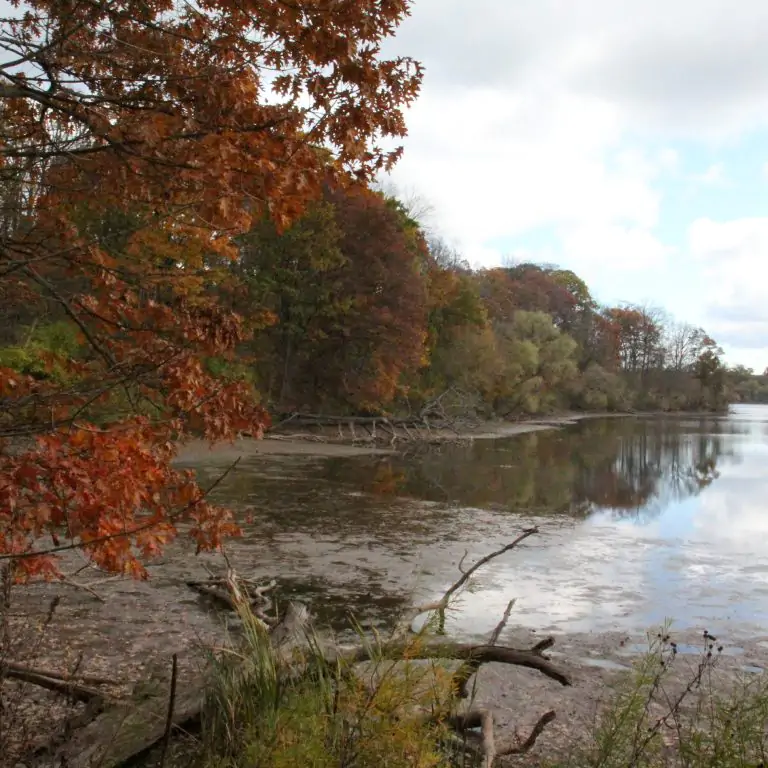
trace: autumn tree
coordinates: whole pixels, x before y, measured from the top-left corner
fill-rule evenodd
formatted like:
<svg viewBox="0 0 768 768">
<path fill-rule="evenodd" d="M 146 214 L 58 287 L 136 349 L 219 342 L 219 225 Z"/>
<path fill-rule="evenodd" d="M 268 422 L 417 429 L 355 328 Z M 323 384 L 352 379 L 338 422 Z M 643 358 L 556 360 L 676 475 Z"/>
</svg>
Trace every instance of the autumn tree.
<svg viewBox="0 0 768 768">
<path fill-rule="evenodd" d="M 327 192 L 327 199 L 335 206 L 337 222 L 342 233 L 340 247 L 349 265 L 340 276 L 340 296 L 349 298 L 352 306 L 344 324 L 332 329 L 318 350 L 317 365 L 313 366 L 313 378 L 322 392 L 333 393 L 345 403 L 359 411 L 380 412 L 397 396 L 409 375 L 425 364 L 427 331 L 426 258 L 425 245 L 418 231 L 380 194 L 359 187 L 347 190 L 334 187 Z"/>
<path fill-rule="evenodd" d="M 380 139 L 405 135 L 402 109 L 417 93 L 422 70 L 411 59 L 381 59 L 380 46 L 409 11 L 407 0 L 383 3 L 354 0 L 240 0 L 178 6 L 168 0 L 25 0 L 12 4 L 3 21 L 0 103 L 0 297 L 17 327 L 10 342 L 23 344 L 39 311 L 73 329 L 80 350 L 76 356 L 44 349 L 40 364 L 59 375 L 37 375 L 5 361 L 0 370 L 0 555 L 17 577 L 55 570 L 47 554 L 79 545 L 103 567 L 144 575 L 135 552 L 151 554 L 174 535 L 179 519 L 189 519 L 200 548 L 214 547 L 235 528 L 225 511 L 210 506 L 190 475 L 171 469 L 176 441 L 193 433 L 221 440 L 245 428 L 257 434 L 268 420 L 245 380 L 218 381 L 205 367 L 205 358 L 232 356 L 245 337 L 242 319 L 215 299 L 227 288 L 220 265 L 238 254 L 235 238 L 266 216 L 281 228 L 301 214 L 329 175 L 340 185 L 349 177 L 364 182 L 396 161 L 401 150 L 381 148 Z M 386 372 L 394 366 L 394 351 L 380 363 Z"/>
<path fill-rule="evenodd" d="M 631 305 L 627 305 L 606 310 L 606 316 L 616 329 L 617 350 L 622 369 L 627 371 L 644 374 L 652 368 L 663 365 L 663 329 L 660 313 L 655 309 Z"/>
<path fill-rule="evenodd" d="M 508 320 L 519 310 L 534 312 L 543 312 L 549 314 L 558 327 L 565 327 L 572 321 L 574 313 L 577 309 L 578 301 L 568 288 L 566 280 L 554 277 L 551 271 L 534 264 L 522 264 L 500 269 L 489 270 L 482 276 L 483 288 L 483 295 L 488 302 L 491 316 L 498 320 Z"/>
<path fill-rule="evenodd" d="M 550 316 L 540 312 L 518 311 L 511 322 L 497 328 L 497 337 L 501 360 L 497 379 L 495 404 L 497 412 L 506 415 L 516 412 L 535 413 L 548 410 L 561 403 L 564 384 L 576 376 L 575 356 L 576 346 L 575 342 L 555 326 Z"/>
<path fill-rule="evenodd" d="M 263 309 L 274 315 L 275 323 L 255 337 L 257 367 L 264 390 L 279 410 L 378 411 L 387 407 L 424 361 L 428 314 L 426 249 L 417 224 L 391 199 L 359 186 L 327 185 L 323 195 L 292 227 L 280 233 L 267 219 L 243 237 L 238 269 L 247 282 L 247 298 L 241 309 L 245 316 Z"/>
<path fill-rule="evenodd" d="M 694 364 L 694 375 L 702 385 L 702 405 L 717 408 L 722 407 L 725 393 L 725 385 L 726 381 L 725 370 L 722 360 L 723 351 L 716 341 L 709 336 L 705 336 L 701 343 L 701 350 Z"/>
</svg>

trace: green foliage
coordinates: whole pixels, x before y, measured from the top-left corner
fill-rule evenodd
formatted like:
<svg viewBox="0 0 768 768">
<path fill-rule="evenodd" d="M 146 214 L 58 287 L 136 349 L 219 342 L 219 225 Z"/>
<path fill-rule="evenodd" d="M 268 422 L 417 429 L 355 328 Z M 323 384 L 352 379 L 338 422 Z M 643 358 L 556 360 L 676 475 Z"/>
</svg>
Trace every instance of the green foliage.
<svg viewBox="0 0 768 768">
<path fill-rule="evenodd" d="M 621 681 L 612 699 L 601 714 L 589 744 L 565 763 L 558 763 L 557 768 L 663 768 L 670 766 L 685 768 L 751 768 L 764 764 L 768 750 L 768 735 L 764 726 L 768 720 L 768 684 L 763 676 L 740 674 L 732 682 L 720 667 L 722 647 L 705 631 L 703 635 L 701 652 L 698 663 L 682 672 L 677 646 L 670 636 L 668 623 L 660 632 L 649 636 L 649 650 L 634 664 L 632 673 Z"/>
<path fill-rule="evenodd" d="M 751 369 L 741 366 L 736 366 L 725 371 L 726 386 L 729 396 L 737 402 L 750 403 L 768 403 L 768 371 L 758 375 Z"/>
<path fill-rule="evenodd" d="M 26 330 L 26 342 L 22 345 L 0 347 L 0 367 L 5 367 L 38 379 L 46 379 L 63 384 L 71 380 L 71 375 L 66 369 L 68 362 L 77 358 L 81 349 L 81 343 L 78 337 L 78 330 L 74 324 L 62 321 L 36 325 Z"/>
<path fill-rule="evenodd" d="M 226 381 L 244 381 L 254 385 L 256 378 L 253 366 L 241 361 L 234 361 L 219 357 L 210 357 L 205 359 L 205 365 L 208 372 L 216 378 Z"/>
<path fill-rule="evenodd" d="M 329 665 L 321 655 L 316 638 L 310 636 L 308 650 L 281 657 L 260 622 L 247 612 L 243 612 L 244 643 L 213 664 L 214 672 L 203 719 L 203 746 L 200 768 L 292 768 L 303 765 L 312 768 L 387 766 L 394 768 L 447 768 L 451 763 L 444 747 L 445 731 L 438 717 L 434 723 L 423 714 L 440 711 L 451 696 L 448 684 L 451 677 L 438 666 L 412 662 L 388 663 L 368 644 L 374 660 L 359 667 L 343 661 Z"/>
<path fill-rule="evenodd" d="M 575 359 L 576 343 L 568 336 L 555 327 L 550 316 L 541 312 L 517 311 L 514 316 L 512 322 L 498 326 L 499 344 L 503 357 L 496 390 L 496 411 L 531 413 L 546 412 L 561 403 L 561 385 L 573 379 L 577 371 Z"/>
<path fill-rule="evenodd" d="M 630 401 L 624 380 L 618 375 L 592 362 L 574 382 L 571 393 L 573 405 L 580 409 L 596 411 L 626 411 L 630 406 Z"/>
</svg>

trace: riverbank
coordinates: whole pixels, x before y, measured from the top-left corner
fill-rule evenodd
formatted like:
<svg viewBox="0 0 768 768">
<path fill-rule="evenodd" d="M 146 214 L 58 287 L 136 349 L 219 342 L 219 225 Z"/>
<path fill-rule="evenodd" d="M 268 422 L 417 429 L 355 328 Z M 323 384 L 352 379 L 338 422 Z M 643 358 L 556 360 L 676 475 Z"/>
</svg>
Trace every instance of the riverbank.
<svg viewBox="0 0 768 768">
<path fill-rule="evenodd" d="M 505 735 L 518 725 L 523 733 L 548 708 L 559 713 L 524 766 L 568 751 L 577 736 L 587 737 L 595 716 L 641 651 L 642 631 L 653 620 L 616 632 L 649 589 L 645 552 L 654 551 L 653 574 L 658 574 L 665 543 L 652 538 L 653 525 L 640 526 L 638 542 L 627 524 L 613 528 L 577 525 L 562 499 L 580 500 L 585 478 L 604 488 L 619 483 L 616 457 L 637 449 L 639 462 L 658 442 L 643 440 L 621 442 L 614 437 L 646 426 L 632 423 L 595 424 L 576 431 L 555 432 L 586 417 L 560 416 L 475 430 L 471 437 L 521 435 L 521 439 L 393 455 L 369 445 L 341 445 L 301 439 L 242 441 L 220 453 L 199 445 L 191 455 L 205 485 L 221 474 L 222 465 L 249 449 L 251 453 L 216 491 L 216 501 L 232 506 L 244 528 L 244 537 L 226 542 L 226 564 L 220 555 L 195 555 L 193 543 L 183 536 L 151 563 L 148 582 L 106 577 L 94 569 L 83 571 L 79 553 L 70 552 L 63 565 L 72 583 L 40 584 L 13 591 L 17 660 L 50 670 L 78 669 L 88 675 L 114 678 L 119 696 L 152 674 L 167 696 L 171 653 L 178 653 L 180 687 L 199 677 L 209 648 L 221 646 L 228 636 L 227 621 L 209 600 L 193 592 L 186 584 L 232 566 L 238 573 L 260 580 L 278 579 L 275 596 L 280 605 L 297 598 L 311 607 L 320 632 L 349 628 L 349 615 L 356 616 L 367 632 L 385 634 L 412 603 L 435 599 L 455 577 L 465 549 L 473 559 L 511 540 L 523 526 L 540 525 L 541 534 L 495 567 L 484 568 L 448 618 L 447 635 L 466 642 L 483 642 L 498 621 L 509 598 L 519 599 L 501 642 L 512 647 L 529 648 L 546 634 L 555 635 L 554 658 L 573 678 L 573 688 L 562 688 L 531 670 L 489 665 L 479 675 L 478 698 L 498 712 L 498 733 Z M 743 613 L 722 614 L 732 636 L 724 639 L 742 649 L 725 657 L 729 676 L 768 666 L 768 640 Z M 654 604 L 698 627 L 700 620 L 684 613 L 683 602 L 711 605 L 722 599 L 732 607 L 739 593 L 754 611 L 758 599 L 739 582 L 726 595 L 685 592 L 679 581 L 673 590 L 649 593 Z M 39 701 L 42 715 L 34 724 L 35 736 L 55 722 L 53 706 L 60 696 L 17 685 L 26 703 Z M 677 563 L 675 574 L 706 565 L 722 580 L 734 570 L 711 560 L 712 553 Z M 590 459 L 590 467 L 610 467 L 607 481 L 592 469 L 589 475 L 571 475 L 573 451 Z M 390 483 L 402 469 L 422 466 L 421 481 Z M 753 559 L 748 577 L 755 581 L 764 564 Z M 676 637 L 684 645 L 696 643 L 696 631 Z M 704 452 L 690 453 L 690 466 L 699 467 Z M 676 477 L 682 469 L 674 440 L 668 447 L 677 458 Z M 594 632 L 574 629 L 578 616 Z M 50 619 L 46 617 L 53 598 L 61 599 Z M 691 445 L 701 447 L 700 434 L 693 432 Z M 707 587 L 706 574 L 690 581 Z M 707 435 L 713 428 L 709 418 L 701 423 Z M 593 489 L 589 498 L 606 498 Z M 682 667 L 694 658 L 685 654 Z"/>
<path fill-rule="evenodd" d="M 585 413 L 569 412 L 545 417 L 534 417 L 514 422 L 492 421 L 464 424 L 455 429 L 435 428 L 422 432 L 394 427 L 395 441 L 391 435 L 380 430 L 378 438 L 369 433 L 357 435 L 327 426 L 319 426 L 311 428 L 283 426 L 279 432 L 267 432 L 262 440 L 246 437 L 212 446 L 204 440 L 192 440 L 180 446 L 176 461 L 183 464 L 194 464 L 211 461 L 221 463 L 261 456 L 280 455 L 293 456 L 343 457 L 394 453 L 403 446 L 415 442 L 441 442 L 497 439 L 546 430 L 560 429 L 588 420 L 611 418 L 627 418 L 635 415 L 628 413 Z"/>
</svg>

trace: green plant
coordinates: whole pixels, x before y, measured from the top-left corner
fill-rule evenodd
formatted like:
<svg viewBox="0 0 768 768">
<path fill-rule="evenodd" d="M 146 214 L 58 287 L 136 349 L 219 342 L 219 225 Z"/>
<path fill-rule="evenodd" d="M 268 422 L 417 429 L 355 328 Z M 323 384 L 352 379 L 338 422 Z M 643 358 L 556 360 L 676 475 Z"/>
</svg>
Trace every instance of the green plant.
<svg viewBox="0 0 768 768">
<path fill-rule="evenodd" d="M 314 634 L 308 634 L 302 648 L 289 654 L 275 647 L 267 630 L 248 610 L 240 611 L 244 629 L 242 643 L 213 662 L 213 676 L 203 720 L 203 768 L 290 768 L 297 766 L 324 768 L 380 766 L 430 768 L 453 765 L 445 721 L 453 696 L 450 671 L 437 663 L 409 661 L 407 651 L 399 661 L 388 661 L 359 633 L 372 660 L 358 665 L 339 656 L 333 664 L 327 661 Z"/>
<path fill-rule="evenodd" d="M 681 673 L 678 646 L 671 638 L 668 623 L 656 635 L 649 635 L 649 649 L 633 666 L 633 672 L 620 683 L 615 695 L 600 716 L 588 747 L 577 753 L 567 764 L 572 768 L 664 768 L 671 766 L 682 768 L 755 768 L 766 764 L 768 749 L 766 726 L 768 722 L 768 682 L 765 677 L 739 673 L 731 680 L 721 664 L 722 645 L 705 630 L 700 655 L 696 663 Z"/>
</svg>

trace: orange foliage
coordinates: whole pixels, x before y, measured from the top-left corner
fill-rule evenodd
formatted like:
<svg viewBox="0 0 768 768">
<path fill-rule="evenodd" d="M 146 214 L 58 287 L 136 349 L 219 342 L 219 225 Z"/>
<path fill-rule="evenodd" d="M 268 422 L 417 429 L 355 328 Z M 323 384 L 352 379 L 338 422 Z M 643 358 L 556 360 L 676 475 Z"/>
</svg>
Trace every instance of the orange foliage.
<svg viewBox="0 0 768 768">
<path fill-rule="evenodd" d="M 245 430 L 259 435 L 268 418 L 246 383 L 217 381 L 204 370 L 203 357 L 231 358 L 247 336 L 241 318 L 217 302 L 231 288 L 223 265 L 237 254 L 233 239 L 266 213 L 281 227 L 300 215 L 329 175 L 341 184 L 353 177 L 363 181 L 395 162 L 400 151 L 377 148 L 376 137 L 405 135 L 402 108 L 416 96 L 422 69 L 410 59 L 381 60 L 378 47 L 408 12 L 408 0 L 383 3 L 354 0 L 218 0 L 180 7 L 167 0 L 92 0 L 26 0 L 15 5 L 13 17 L 2 20 L 6 47 L 16 54 L 0 66 L 0 230 L 0 296 L 29 296 L 29 305 L 75 327 L 83 349 L 76 359 L 50 355 L 48 378 L 0 367 L 0 438 L 33 438 L 34 448 L 0 444 L 0 558 L 13 563 L 17 578 L 56 572 L 50 550 L 77 544 L 103 567 L 143 576 L 137 553 L 150 556 L 174 535 L 178 521 L 188 519 L 200 549 L 215 547 L 236 529 L 227 513 L 208 504 L 190 476 L 170 469 L 174 442 L 192 433 L 223 440 Z M 103 410 L 118 399 L 122 409 L 107 419 Z M 38 540 L 50 535 L 52 548 Z"/>
</svg>

